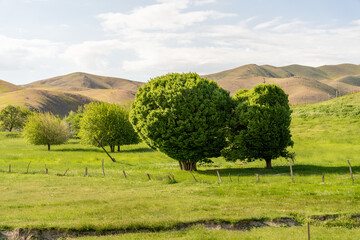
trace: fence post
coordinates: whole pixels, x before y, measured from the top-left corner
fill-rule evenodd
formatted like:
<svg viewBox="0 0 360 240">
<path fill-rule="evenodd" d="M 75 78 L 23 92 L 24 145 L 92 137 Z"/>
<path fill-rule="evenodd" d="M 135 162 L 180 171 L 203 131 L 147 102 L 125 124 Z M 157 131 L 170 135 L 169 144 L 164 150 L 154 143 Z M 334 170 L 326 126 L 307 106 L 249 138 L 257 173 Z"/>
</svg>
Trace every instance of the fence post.
<svg viewBox="0 0 360 240">
<path fill-rule="evenodd" d="M 9 173 L 11 173 L 11 164 L 9 164 Z"/>
<path fill-rule="evenodd" d="M 83 176 L 87 176 L 88 174 L 88 169 L 89 168 L 85 167 L 85 175 Z"/>
<path fill-rule="evenodd" d="M 31 161 L 30 161 L 27 167 L 27 172 L 28 174 L 29 167 L 31 163 Z"/>
<path fill-rule="evenodd" d="M 104 159 L 102 159 L 102 164 L 103 176 L 105 177 L 104 164 Z"/>
<path fill-rule="evenodd" d="M 217 169 L 216 173 L 217 171 L 217 175 L 219 179 L 220 183 L 222 183 L 222 180 L 220 175 Z"/>
<path fill-rule="evenodd" d="M 65 172 L 63 176 L 65 176 L 69 169 L 69 167 Z"/>
<path fill-rule="evenodd" d="M 308 240 L 310 240 L 310 225 L 308 221 L 307 223 L 307 232 Z"/>
<path fill-rule="evenodd" d="M 123 170 L 123 174 L 125 178 L 126 180 L 127 178 L 127 176 L 125 170 Z"/>
<path fill-rule="evenodd" d="M 193 177 L 195 181 L 195 182 L 199 182 L 198 181 L 195 177 L 191 171 L 190 172 Z"/>
<path fill-rule="evenodd" d="M 294 182 L 293 173 L 291 161 L 290 157 L 289 159 L 289 163 L 291 176 L 292 182 Z"/>
<path fill-rule="evenodd" d="M 147 173 L 148 179 L 151 180 L 150 174 Z"/>
<path fill-rule="evenodd" d="M 260 182 L 259 174 L 256 174 L 257 180 L 257 182 Z"/>
<path fill-rule="evenodd" d="M 349 169 L 351 176 L 353 184 L 354 182 L 354 181 L 352 169 L 351 165 L 349 160 L 347 160 L 349 165 Z"/>
</svg>

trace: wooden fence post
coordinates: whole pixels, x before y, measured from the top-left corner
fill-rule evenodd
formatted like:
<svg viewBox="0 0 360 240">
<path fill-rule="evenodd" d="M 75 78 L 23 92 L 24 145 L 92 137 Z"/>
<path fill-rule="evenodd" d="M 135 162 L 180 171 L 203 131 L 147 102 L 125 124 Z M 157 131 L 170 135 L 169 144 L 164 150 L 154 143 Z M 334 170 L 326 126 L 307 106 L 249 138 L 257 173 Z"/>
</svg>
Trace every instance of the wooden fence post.
<svg viewBox="0 0 360 240">
<path fill-rule="evenodd" d="M 323 173 L 322 178 L 322 180 L 323 184 L 325 180 L 324 176 L 325 177 Z"/>
<path fill-rule="evenodd" d="M 104 159 L 102 159 L 102 164 L 103 176 L 105 177 L 104 164 Z"/>
<path fill-rule="evenodd" d="M 307 232 L 308 240 L 310 240 L 310 225 L 308 221 L 307 223 Z"/>
<path fill-rule="evenodd" d="M 126 180 L 127 178 L 127 176 L 125 170 L 123 170 L 123 174 L 125 178 Z"/>
<path fill-rule="evenodd" d="M 85 167 L 85 175 L 83 176 L 87 176 L 88 174 L 88 169 L 89 168 Z"/>
<path fill-rule="evenodd" d="M 238 183 L 239 185 L 239 175 L 237 175 Z"/>
<path fill-rule="evenodd" d="M 65 172 L 63 176 L 65 176 L 69 169 L 69 167 Z"/>
<path fill-rule="evenodd" d="M 29 167 L 31 163 L 31 161 L 30 161 L 27 167 L 27 172 L 28 174 Z"/>
<path fill-rule="evenodd" d="M 195 182 L 199 182 L 198 181 L 195 177 L 191 171 L 190 172 L 193 177 L 195 181 Z"/>
<path fill-rule="evenodd" d="M 148 179 L 151 180 L 150 174 L 147 173 Z"/>
<path fill-rule="evenodd" d="M 289 159 L 289 163 L 291 176 L 292 182 L 294 182 L 293 173 L 291 161 L 290 157 Z"/>
<path fill-rule="evenodd" d="M 222 180 L 220 175 L 217 169 L 216 173 L 217 171 L 217 175 L 220 183 L 222 183 Z"/>
<path fill-rule="evenodd" d="M 352 169 L 351 165 L 349 160 L 347 160 L 349 165 L 349 169 L 351 176 L 353 184 L 354 182 L 354 181 Z"/>
<path fill-rule="evenodd" d="M 9 164 L 9 173 L 11 173 L 11 164 Z"/>
<path fill-rule="evenodd" d="M 229 176 L 230 182 L 232 182 L 231 175 L 229 172 Z"/>
</svg>

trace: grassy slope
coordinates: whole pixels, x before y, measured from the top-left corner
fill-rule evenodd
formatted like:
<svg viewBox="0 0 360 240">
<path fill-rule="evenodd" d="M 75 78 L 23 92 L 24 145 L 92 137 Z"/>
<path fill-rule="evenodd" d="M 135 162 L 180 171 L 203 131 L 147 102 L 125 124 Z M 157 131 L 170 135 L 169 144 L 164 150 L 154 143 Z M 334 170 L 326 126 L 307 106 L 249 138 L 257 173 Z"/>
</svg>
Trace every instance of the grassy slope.
<svg viewBox="0 0 360 240">
<path fill-rule="evenodd" d="M 359 75 L 360 73 L 360 65 L 348 64 L 341 64 L 337 65 L 327 65 L 316 68 L 326 73 L 331 79 L 335 79 L 346 76 L 353 75 Z"/>
<path fill-rule="evenodd" d="M 299 105 L 293 107 L 293 117 L 296 118 L 298 117 L 303 118 L 307 118 L 330 117 L 346 117 L 359 118 L 360 114 L 360 93 L 353 93 L 355 94 L 350 94 L 342 97 L 333 99 L 329 101 L 322 102 L 310 105 Z"/>
<path fill-rule="evenodd" d="M 88 103 L 95 100 L 78 94 L 53 91 L 34 89 L 21 89 L 23 90 L 14 91 L 6 93 L 0 94 L 0 109 L 10 104 L 24 106 L 37 109 L 41 111 L 49 111 L 55 114 L 63 116 L 67 114 L 70 110 L 77 111 L 78 107 Z"/>
<path fill-rule="evenodd" d="M 358 81 L 358 77 L 360 70 L 360 66 L 348 64 L 322 66 L 317 68 L 298 65 L 291 65 L 283 67 L 276 67 L 267 65 L 259 66 L 254 64 L 250 64 L 222 72 L 206 75 L 205 76 L 218 82 L 221 87 L 230 91 L 233 95 L 238 89 L 245 88 L 249 89 L 264 82 L 277 84 L 282 87 L 289 96 L 291 104 L 313 103 L 327 100 L 337 95 L 336 90 L 342 95 L 358 91 L 360 91 L 360 87 Z M 336 77 L 342 77 L 340 80 Z"/>
<path fill-rule="evenodd" d="M 133 90 L 137 90 L 139 86 L 144 84 L 141 82 L 133 81 L 125 79 L 112 77 L 107 77 L 80 72 L 65 75 L 47 79 L 38 81 L 25 85 L 25 87 L 30 88 L 52 88 L 64 90 L 69 90 L 73 91 L 91 89 L 118 89 Z"/>
<path fill-rule="evenodd" d="M 19 86 L 18 86 L 2 80 L 0 80 L 0 94 L 1 94 L 14 91 L 20 90 L 23 88 Z"/>
</svg>

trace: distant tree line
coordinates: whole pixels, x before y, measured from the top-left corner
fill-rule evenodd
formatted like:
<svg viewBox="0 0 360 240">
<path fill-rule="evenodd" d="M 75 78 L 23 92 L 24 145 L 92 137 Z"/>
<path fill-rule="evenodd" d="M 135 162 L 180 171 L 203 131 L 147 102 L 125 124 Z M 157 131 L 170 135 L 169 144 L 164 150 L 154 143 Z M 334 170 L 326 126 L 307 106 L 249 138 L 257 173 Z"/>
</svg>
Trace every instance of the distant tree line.
<svg viewBox="0 0 360 240">
<path fill-rule="evenodd" d="M 100 144 L 94 140 L 98 139 L 103 147 L 109 146 L 112 153 L 117 145 L 120 152 L 120 146 L 139 143 L 140 139 L 129 121 L 129 110 L 117 104 L 101 103 L 93 102 L 78 109 L 78 113 L 72 111 L 63 119 L 50 113 L 30 112 L 27 108 L 23 107 L 9 105 L 0 111 L 0 121 L 2 128 L 11 132 L 14 129 L 23 130 L 23 135 L 31 144 L 38 145 L 46 145 L 50 151 L 51 146 L 66 143 L 70 137 L 80 138 L 83 143 L 90 144 L 98 146 Z"/>
</svg>

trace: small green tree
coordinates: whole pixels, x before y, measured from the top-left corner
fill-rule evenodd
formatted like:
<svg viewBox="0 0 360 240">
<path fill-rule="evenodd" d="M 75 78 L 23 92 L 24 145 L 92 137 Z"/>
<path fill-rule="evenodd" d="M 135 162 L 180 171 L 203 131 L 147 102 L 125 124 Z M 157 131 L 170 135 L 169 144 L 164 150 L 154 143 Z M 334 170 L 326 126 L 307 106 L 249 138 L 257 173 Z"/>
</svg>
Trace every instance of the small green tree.
<svg viewBox="0 0 360 240">
<path fill-rule="evenodd" d="M 166 75 L 155 78 L 139 89 L 130 111 L 130 120 L 136 130 L 140 136 L 151 148 L 156 149 L 166 154 L 170 157 L 178 161 L 181 170 L 196 170 L 196 163 L 212 157 L 216 157 L 220 155 L 220 151 L 225 145 L 225 131 L 228 119 L 232 108 L 230 96 L 228 92 L 221 88 L 213 81 L 202 78 L 197 73 L 171 73 Z"/>
<path fill-rule="evenodd" d="M 64 118 L 64 120 L 68 125 L 71 133 L 71 137 L 77 138 L 80 136 L 78 136 L 80 129 L 80 124 L 82 117 L 82 108 L 79 108 L 78 112 L 70 111 L 68 115 Z"/>
<path fill-rule="evenodd" d="M 65 143 L 69 138 L 70 133 L 67 124 L 59 118 L 50 113 L 34 113 L 29 116 L 28 120 L 25 124 L 23 131 L 25 138 L 31 143 L 35 145 L 47 145 L 49 151 L 51 145 L 59 145 Z"/>
<path fill-rule="evenodd" d="M 229 161 L 244 160 L 249 161 L 253 161 L 257 159 L 262 159 L 266 161 L 266 168 L 272 169 L 271 160 L 280 157 L 294 157 L 293 153 L 288 152 L 287 148 L 294 144 L 291 138 L 290 128 L 291 118 L 291 111 L 289 106 L 288 97 L 280 87 L 272 84 L 262 84 L 255 87 L 251 90 L 239 90 L 235 95 L 234 100 L 236 105 L 232 120 L 230 125 L 231 131 L 229 138 L 229 146 L 222 151 L 224 157 Z"/>
<path fill-rule="evenodd" d="M 25 107 L 8 105 L 3 109 L 0 112 L 0 122 L 2 127 L 10 132 L 14 129 L 21 129 L 23 126 L 28 115 L 31 113 L 29 109 Z"/>
<path fill-rule="evenodd" d="M 100 140 L 103 146 L 109 146 L 113 153 L 117 145 L 119 151 L 122 144 L 123 145 L 134 144 L 139 143 L 140 139 L 129 121 L 129 112 L 127 109 L 115 104 L 92 102 L 84 107 L 83 117 L 80 122 L 80 128 L 79 135 L 83 142 L 92 144 L 96 146 L 99 145 L 94 138 Z"/>
</svg>

